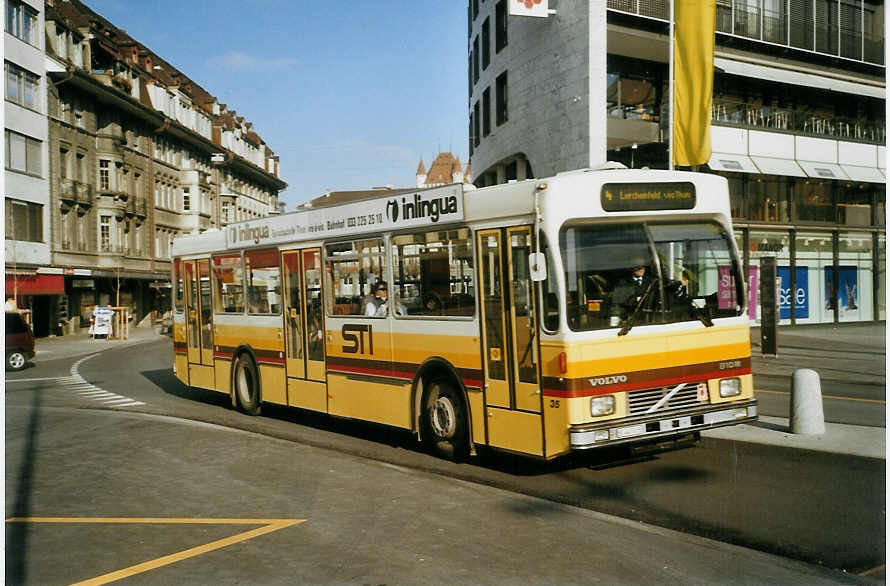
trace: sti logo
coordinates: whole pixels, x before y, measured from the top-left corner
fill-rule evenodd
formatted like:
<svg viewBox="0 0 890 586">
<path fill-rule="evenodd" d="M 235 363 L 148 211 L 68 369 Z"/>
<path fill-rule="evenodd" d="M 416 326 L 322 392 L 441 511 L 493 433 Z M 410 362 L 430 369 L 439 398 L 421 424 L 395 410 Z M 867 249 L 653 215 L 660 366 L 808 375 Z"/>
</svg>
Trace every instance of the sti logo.
<svg viewBox="0 0 890 586">
<path fill-rule="evenodd" d="M 393 223 L 397 222 L 399 215 L 399 204 L 397 200 L 390 200 L 387 204 L 387 215 Z"/>
</svg>

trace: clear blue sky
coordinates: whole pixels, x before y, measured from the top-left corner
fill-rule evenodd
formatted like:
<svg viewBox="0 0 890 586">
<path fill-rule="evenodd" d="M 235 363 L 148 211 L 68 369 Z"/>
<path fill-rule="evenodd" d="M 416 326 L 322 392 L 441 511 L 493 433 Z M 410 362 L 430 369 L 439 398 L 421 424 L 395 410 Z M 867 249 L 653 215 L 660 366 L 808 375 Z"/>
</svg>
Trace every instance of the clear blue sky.
<svg viewBox="0 0 890 586">
<path fill-rule="evenodd" d="M 239 0 L 84 0 L 87 5 L 191 78 L 219 100 L 245 117 L 275 153 L 280 156 L 282 178 L 290 185 L 281 197 L 289 207 L 319 195 L 326 189 L 362 189 L 392 183 L 395 187 L 414 186 L 417 163 L 422 156 L 427 168 L 438 151 L 450 151 L 467 163 L 467 8 L 463 0 Z"/>
</svg>

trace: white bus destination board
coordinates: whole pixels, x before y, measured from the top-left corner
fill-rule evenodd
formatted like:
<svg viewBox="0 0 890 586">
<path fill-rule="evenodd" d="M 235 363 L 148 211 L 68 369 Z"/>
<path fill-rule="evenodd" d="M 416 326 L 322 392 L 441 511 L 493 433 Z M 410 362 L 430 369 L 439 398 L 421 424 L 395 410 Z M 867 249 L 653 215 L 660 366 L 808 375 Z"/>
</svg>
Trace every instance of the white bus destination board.
<svg viewBox="0 0 890 586">
<path fill-rule="evenodd" d="M 451 223 L 464 220 L 462 187 L 458 184 L 344 204 L 240 222 L 226 226 L 226 247 L 230 249 L 270 244 L 279 244 L 292 241 L 325 238 L 422 226 L 433 226 L 443 223 Z"/>
</svg>

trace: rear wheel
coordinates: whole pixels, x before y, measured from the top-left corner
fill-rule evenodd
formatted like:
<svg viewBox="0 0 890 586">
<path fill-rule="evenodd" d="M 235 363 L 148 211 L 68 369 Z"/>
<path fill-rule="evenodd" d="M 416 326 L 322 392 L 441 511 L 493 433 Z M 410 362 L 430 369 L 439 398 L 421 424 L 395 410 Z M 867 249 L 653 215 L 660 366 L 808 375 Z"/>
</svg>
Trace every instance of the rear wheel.
<svg viewBox="0 0 890 586">
<path fill-rule="evenodd" d="M 27 361 L 25 355 L 20 351 L 14 350 L 6 354 L 6 365 L 9 370 L 16 371 L 23 369 Z"/>
<path fill-rule="evenodd" d="M 464 402 L 459 392 L 450 384 L 441 380 L 437 380 L 432 382 L 424 394 L 422 424 L 422 434 L 424 441 L 430 450 L 438 456 L 456 461 L 463 461 L 469 456 L 468 416 Z"/>
<path fill-rule="evenodd" d="M 250 415 L 258 415 L 260 411 L 259 380 L 257 374 L 257 369 L 255 364 L 251 357 L 247 354 L 242 354 L 236 361 L 233 372 L 233 383 L 235 395 L 238 403 L 242 411 Z"/>
</svg>

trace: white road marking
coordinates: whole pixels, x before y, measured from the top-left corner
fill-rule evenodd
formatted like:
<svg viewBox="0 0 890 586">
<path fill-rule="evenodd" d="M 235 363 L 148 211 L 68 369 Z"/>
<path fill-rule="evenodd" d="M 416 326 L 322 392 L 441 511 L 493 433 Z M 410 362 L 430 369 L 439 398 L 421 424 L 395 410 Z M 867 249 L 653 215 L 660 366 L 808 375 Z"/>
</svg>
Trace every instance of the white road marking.
<svg viewBox="0 0 890 586">
<path fill-rule="evenodd" d="M 83 397 L 111 407 L 126 407 L 144 405 L 145 403 L 124 396 L 109 392 L 97 386 L 86 381 L 79 373 L 79 364 L 99 354 L 91 354 L 80 359 L 73 364 L 70 370 L 71 376 L 67 377 L 58 377 L 54 380 L 64 381 L 60 384 L 65 390 L 74 392 Z"/>
</svg>

